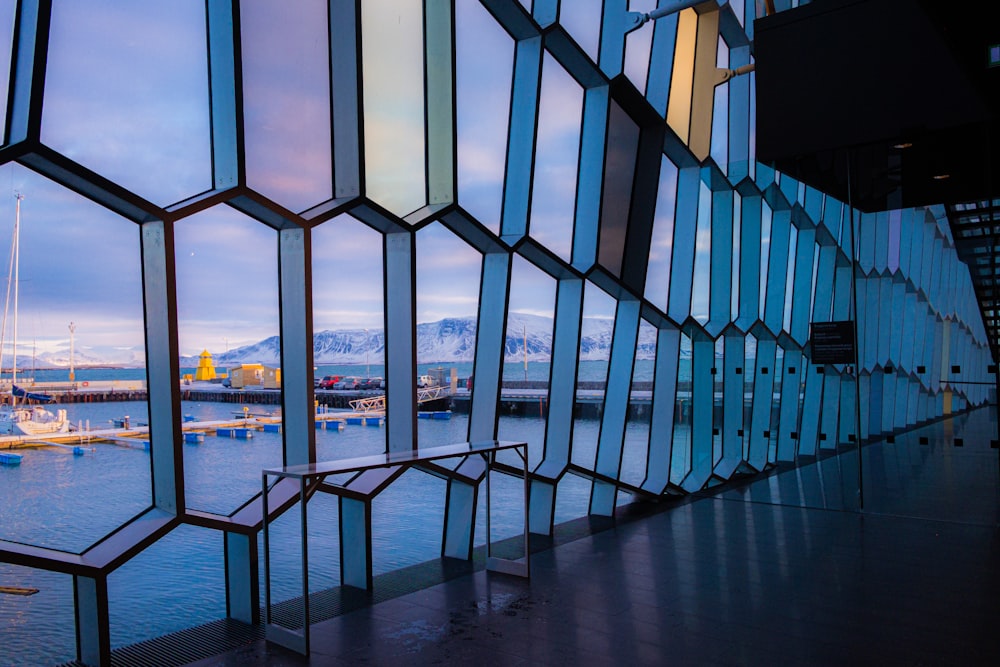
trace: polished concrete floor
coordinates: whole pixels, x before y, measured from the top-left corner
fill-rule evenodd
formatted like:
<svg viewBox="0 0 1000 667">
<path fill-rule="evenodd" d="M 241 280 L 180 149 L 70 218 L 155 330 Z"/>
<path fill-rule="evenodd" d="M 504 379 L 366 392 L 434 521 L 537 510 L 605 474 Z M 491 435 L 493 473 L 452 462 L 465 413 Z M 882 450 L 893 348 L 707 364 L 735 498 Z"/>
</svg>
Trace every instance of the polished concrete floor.
<svg viewBox="0 0 1000 667">
<path fill-rule="evenodd" d="M 307 659 L 260 640 L 196 665 L 426 665 L 439 664 L 512 665 L 1000 665 L 1000 481 L 995 411 L 983 408 L 863 449 L 864 508 L 858 512 L 857 452 L 847 452 L 691 500 L 641 518 L 623 517 L 608 529 L 535 553 L 530 581 L 478 571 L 312 625 L 312 656 Z"/>
</svg>

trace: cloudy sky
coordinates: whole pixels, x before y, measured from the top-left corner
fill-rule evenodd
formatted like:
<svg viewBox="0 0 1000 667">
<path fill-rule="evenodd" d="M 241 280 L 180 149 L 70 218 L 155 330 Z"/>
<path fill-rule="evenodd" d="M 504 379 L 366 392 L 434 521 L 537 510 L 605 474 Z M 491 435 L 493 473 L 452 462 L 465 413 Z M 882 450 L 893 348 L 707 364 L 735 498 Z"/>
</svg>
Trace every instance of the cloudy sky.
<svg viewBox="0 0 1000 667">
<path fill-rule="evenodd" d="M 211 187 L 211 143 L 204 2 L 195 0 L 166 3 L 93 1 L 54 3 L 42 135 L 43 143 L 163 207 Z M 19 347 L 45 351 L 68 346 L 70 321 L 75 324 L 77 349 L 143 345 L 138 227 L 17 164 L 0 165 L 0 263 L 4 288 L 17 193 L 23 194 L 21 221 Z M 242 3 L 247 171 L 249 185 L 291 210 L 303 210 L 333 197 L 326 17 L 320 0 L 301 0 L 294 3 Z M 236 347 L 278 333 L 276 232 L 223 205 L 183 220 L 175 228 L 181 351 L 185 354 Z M 424 204 L 424 129 L 421 1 L 363 0 L 366 172 L 370 196 L 402 216 Z M 491 230 L 498 232 L 514 43 L 477 2 L 456 3 L 458 171 L 459 203 Z M 548 55 L 544 63 L 534 198 L 531 212 L 532 234 L 569 259 L 582 100 L 582 88 Z M 382 328 L 382 241 L 378 233 L 344 214 L 314 232 L 314 328 Z M 418 232 L 418 322 L 475 314 L 481 266 L 479 255 L 438 224 Z M 555 291 L 553 280 L 520 260 L 514 267 L 512 311 L 552 315 Z M 596 57 L 598 13 L 582 11 L 567 16 L 567 27 Z M 628 68 L 634 77 L 643 78 L 650 34 L 639 33 L 629 44 Z M 0 1 L 0 40 L 9 44 L 13 1 Z M 588 291 L 588 309 L 608 315 L 608 302 Z M 13 321 L 6 322 L 4 344 L 9 347 Z"/>
</svg>

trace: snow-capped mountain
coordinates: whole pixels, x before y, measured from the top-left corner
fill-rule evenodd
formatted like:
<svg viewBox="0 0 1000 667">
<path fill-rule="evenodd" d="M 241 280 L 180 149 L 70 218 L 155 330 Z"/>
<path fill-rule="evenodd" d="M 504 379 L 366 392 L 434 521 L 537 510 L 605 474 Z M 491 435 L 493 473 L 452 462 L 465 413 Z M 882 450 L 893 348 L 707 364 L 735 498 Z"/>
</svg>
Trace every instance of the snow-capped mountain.
<svg viewBox="0 0 1000 667">
<path fill-rule="evenodd" d="M 417 324 L 417 362 L 426 363 L 471 361 L 474 355 L 476 339 L 476 318 L 470 316 Z M 317 332 L 314 337 L 314 360 L 316 364 L 357 364 L 381 362 L 384 355 L 385 339 L 382 329 L 350 329 Z M 529 361 L 549 361 L 551 353 L 553 326 L 552 318 L 535 315 L 511 313 L 508 318 L 504 357 L 510 362 L 521 362 L 526 355 Z M 279 336 L 272 336 L 252 344 L 224 352 L 211 350 L 215 365 L 222 367 L 242 363 L 260 363 L 277 366 L 280 358 Z M 583 318 L 581 331 L 580 356 L 582 360 L 607 360 L 615 324 L 612 318 Z M 75 350 L 75 362 L 78 367 L 99 365 L 132 367 L 144 365 L 144 351 L 140 348 L 87 348 Z M 656 333 L 652 327 L 643 325 L 640 329 L 637 350 L 637 359 L 652 359 L 655 353 Z M 69 367 L 69 352 L 65 350 L 40 355 L 36 364 L 47 367 Z M 198 356 L 187 356 L 179 359 L 183 367 L 197 366 Z M 32 360 L 21 357 L 18 367 L 24 367 Z"/>
<path fill-rule="evenodd" d="M 474 355 L 476 338 L 476 318 L 470 316 L 417 324 L 417 362 L 426 363 L 471 361 Z M 383 357 L 385 343 L 384 332 L 380 329 L 353 329 L 317 332 L 314 337 L 314 361 L 317 365 L 332 364 L 366 363 Z M 528 361 L 548 361 L 551 354 L 553 322 L 549 317 L 513 313 L 508 317 L 505 356 L 507 361 L 516 362 L 523 360 L 526 346 Z M 583 318 L 581 337 L 581 360 L 608 359 L 614 324 L 611 318 Z M 214 362 L 220 366 L 242 363 L 262 363 L 277 366 L 279 358 L 279 338 L 274 336 L 252 345 L 234 349 L 226 353 L 213 353 Z M 637 349 L 637 359 L 652 359 L 655 352 L 656 334 L 652 327 L 641 327 Z M 197 358 L 182 359 L 182 365 L 195 365 Z"/>
</svg>

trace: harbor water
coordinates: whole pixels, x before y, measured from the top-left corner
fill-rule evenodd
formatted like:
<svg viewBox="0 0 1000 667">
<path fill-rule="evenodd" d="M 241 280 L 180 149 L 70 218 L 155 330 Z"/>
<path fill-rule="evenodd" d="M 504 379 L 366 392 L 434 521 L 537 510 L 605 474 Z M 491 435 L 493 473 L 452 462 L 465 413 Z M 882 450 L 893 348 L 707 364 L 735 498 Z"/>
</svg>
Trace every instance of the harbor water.
<svg viewBox="0 0 1000 667">
<path fill-rule="evenodd" d="M 22 465 L 0 468 L 0 539 L 78 553 L 151 505 L 150 454 L 142 448 L 94 443 L 82 457 L 62 448 L 21 448 Z M 183 525 L 110 575 L 109 586 L 112 646 L 121 646 L 225 617 L 223 534 L 207 529 Z M 0 585 L 39 588 L 33 597 L 0 595 L 0 665 L 54 664 L 75 658 L 71 576 L 0 563 Z M 412 469 L 373 501 L 373 566 L 376 575 L 439 557 L 446 482 Z M 262 468 L 281 466 L 281 434 L 257 431 L 248 441 L 208 435 L 201 444 L 183 444 L 185 494 L 190 508 L 227 515 L 260 490 Z M 310 590 L 322 590 L 339 584 L 339 552 L 336 497 L 320 493 L 309 503 Z M 272 524 L 272 599 L 286 599 L 298 595 L 298 512 L 289 512 Z M 317 429 L 317 459 L 326 460 L 383 452 L 385 448 L 385 428 L 349 424 L 342 431 Z M 493 472 L 491 529 L 494 541 L 523 531 L 523 481 Z M 147 421 L 145 402 L 66 404 L 72 423 L 90 424 L 96 430 L 128 415 L 133 425 Z M 533 467 L 541 456 L 545 422 L 539 417 L 500 417 L 499 439 L 529 441 L 529 462 Z M 555 521 L 559 523 L 586 515 L 591 484 L 584 479 L 567 474 L 558 489 Z M 624 447 L 623 479 L 637 484 L 644 476 L 648 422 L 633 420 L 628 423 Z M 418 438 L 422 446 L 467 441 L 467 416 L 455 413 L 450 420 L 418 419 Z M 575 428 L 574 461 L 592 466 L 600 424 L 598 420 L 578 419 Z M 231 418 L 238 405 L 215 403 L 183 403 L 183 414 L 199 421 Z M 475 544 L 485 544 L 485 500 L 480 498 Z M 266 412 L 269 406 L 254 406 L 253 412 Z M 628 494 L 620 493 L 620 502 L 629 502 Z"/>
</svg>

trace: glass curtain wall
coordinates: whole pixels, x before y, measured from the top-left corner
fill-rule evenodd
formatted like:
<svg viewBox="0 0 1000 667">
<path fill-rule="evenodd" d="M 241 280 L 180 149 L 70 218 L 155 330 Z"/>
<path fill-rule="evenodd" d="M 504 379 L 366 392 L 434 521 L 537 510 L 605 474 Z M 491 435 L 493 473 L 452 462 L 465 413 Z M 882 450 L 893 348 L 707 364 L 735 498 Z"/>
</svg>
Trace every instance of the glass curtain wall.
<svg viewBox="0 0 1000 667">
<path fill-rule="evenodd" d="M 5 229 L 12 229 L 15 195 L 25 195 L 20 277 L 31 277 L 21 330 L 65 386 L 68 346 L 142 384 L 143 395 L 128 412 L 145 429 L 137 448 L 105 440 L 78 458 L 73 450 L 0 435 L 0 586 L 40 588 L 36 598 L 0 599 L 0 642 L 12 663 L 110 663 L 111 649 L 227 615 L 250 623 L 260 622 L 260 468 L 498 438 L 529 443 L 530 531 L 549 536 L 568 518 L 613 515 L 621 502 L 680 495 L 885 436 L 988 402 L 990 350 L 966 266 L 958 258 L 942 206 L 865 215 L 754 160 L 754 74 L 725 72 L 751 64 L 752 23 L 763 2 L 704 3 L 625 32 L 625 11 L 650 11 L 656 2 L 368 1 L 353 3 L 313 0 L 276 12 L 258 3 L 88 4 L 0 1 L 5 77 L 0 181 Z M 483 540 L 483 466 L 470 459 L 404 474 L 332 480 L 312 497 L 311 545 L 324 551 L 310 582 L 314 591 L 444 555 L 467 557 Z M 203 350 L 235 362 L 269 354 L 281 378 L 267 403 L 278 427 L 249 442 L 186 443 L 186 417 L 231 418 L 221 381 L 201 395 L 185 383 Z M 493 539 L 519 532 L 523 486 L 516 457 L 502 457 L 495 471 Z M 812 364 L 811 323 L 857 321 L 858 364 Z M 362 423 L 338 429 L 330 409 L 359 411 L 358 397 L 314 384 L 328 376 L 382 377 Z M 189 554 L 196 574 L 166 603 L 167 552 Z M 427 397 L 416 390 L 432 374 L 441 390 L 440 423 L 417 421 Z M 120 420 L 126 405 L 110 401 L 88 407 L 90 422 Z M 338 562 L 341 544 L 366 545 L 367 565 Z M 295 522 L 272 506 L 277 529 L 294 544 Z M 297 595 L 293 579 L 278 579 L 279 600 Z M 75 524 L 72 536 L 54 535 L 55 518 Z M 291 551 L 274 555 L 276 568 L 294 567 Z M 18 633 L 23 622 L 55 633 Z M 122 591 L 148 591 L 134 602 Z M 11 338 L 0 344 L 8 364 Z"/>
</svg>

